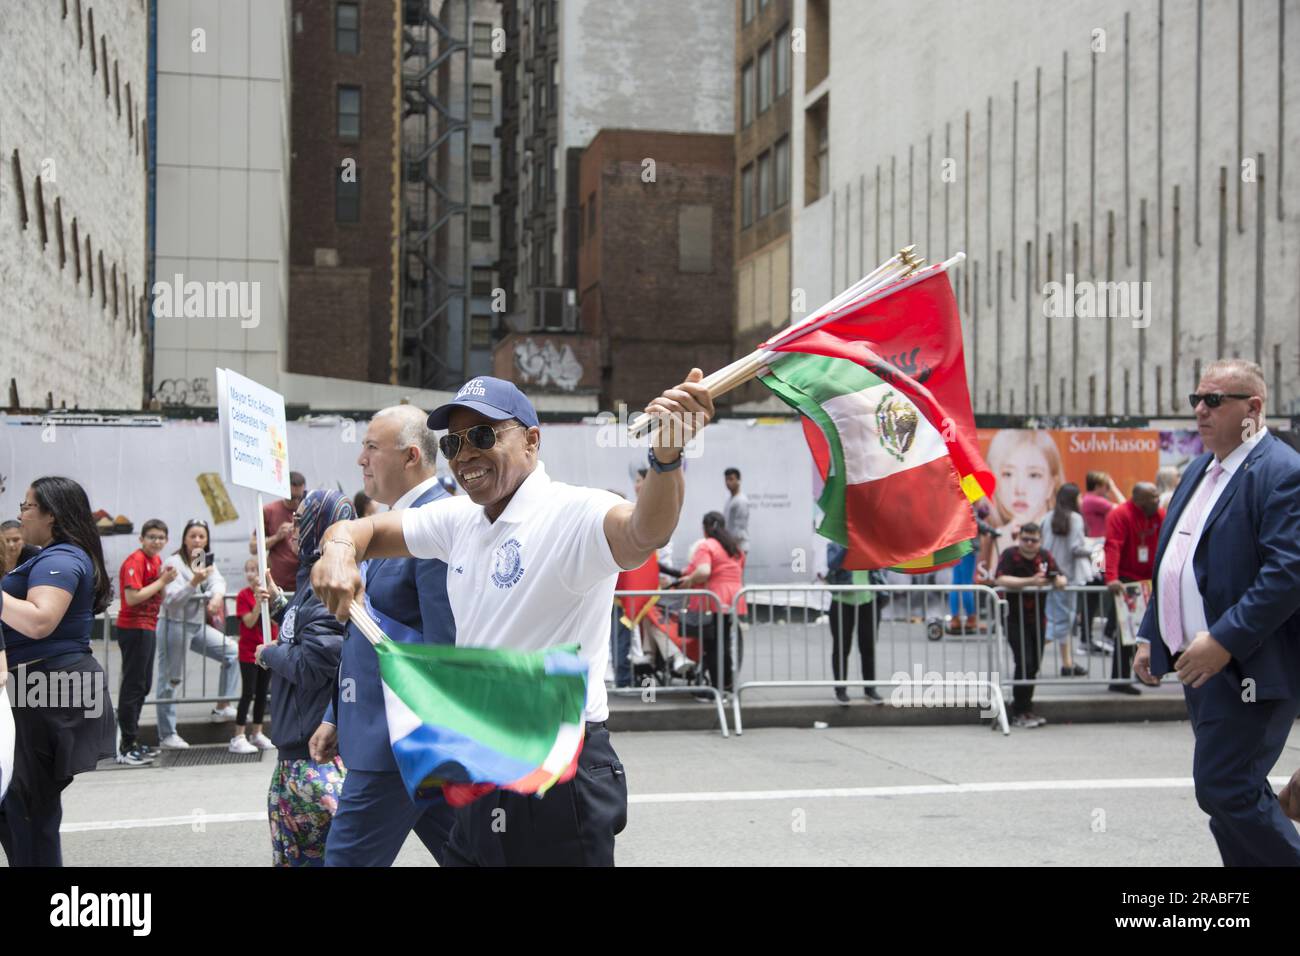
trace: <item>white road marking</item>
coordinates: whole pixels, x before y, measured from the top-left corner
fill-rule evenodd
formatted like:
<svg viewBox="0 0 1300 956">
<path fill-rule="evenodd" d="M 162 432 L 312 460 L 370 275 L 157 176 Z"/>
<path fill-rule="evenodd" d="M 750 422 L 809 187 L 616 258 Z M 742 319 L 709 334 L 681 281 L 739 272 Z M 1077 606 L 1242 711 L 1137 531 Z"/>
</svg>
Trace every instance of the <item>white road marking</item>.
<svg viewBox="0 0 1300 956">
<path fill-rule="evenodd" d="M 1138 790 L 1151 789 L 1191 789 L 1194 781 L 1189 777 L 1168 778 L 1073 779 L 1014 781 L 844 788 L 630 794 L 629 804 L 661 804 L 717 802 L 768 801 L 800 799 L 897 797 L 1048 791 Z M 216 814 L 202 814 L 144 819 L 128 819 L 62 824 L 61 833 L 203 825 L 221 823 L 267 822 L 267 811 Z M 1287 783 L 1289 777 L 1269 777 L 1270 784 L 1279 789 Z"/>
</svg>

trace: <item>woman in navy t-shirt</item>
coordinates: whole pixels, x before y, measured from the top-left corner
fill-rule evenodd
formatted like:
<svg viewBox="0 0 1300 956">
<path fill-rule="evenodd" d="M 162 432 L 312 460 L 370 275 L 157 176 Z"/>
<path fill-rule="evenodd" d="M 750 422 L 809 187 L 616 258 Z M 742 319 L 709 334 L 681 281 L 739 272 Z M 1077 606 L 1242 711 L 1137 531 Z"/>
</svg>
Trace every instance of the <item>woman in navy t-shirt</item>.
<svg viewBox="0 0 1300 956">
<path fill-rule="evenodd" d="M 115 738 L 113 711 L 102 669 L 90 652 L 93 618 L 109 604 L 111 587 L 86 494 L 79 484 L 64 477 L 44 477 L 32 482 L 20 507 L 24 540 L 42 551 L 6 575 L 0 585 L 0 674 L 6 665 L 14 671 L 15 766 L 13 782 L 0 808 L 0 842 L 11 865 L 62 865 L 59 829 L 62 814 L 61 795 L 75 774 L 94 769 L 98 760 L 113 755 Z"/>
</svg>

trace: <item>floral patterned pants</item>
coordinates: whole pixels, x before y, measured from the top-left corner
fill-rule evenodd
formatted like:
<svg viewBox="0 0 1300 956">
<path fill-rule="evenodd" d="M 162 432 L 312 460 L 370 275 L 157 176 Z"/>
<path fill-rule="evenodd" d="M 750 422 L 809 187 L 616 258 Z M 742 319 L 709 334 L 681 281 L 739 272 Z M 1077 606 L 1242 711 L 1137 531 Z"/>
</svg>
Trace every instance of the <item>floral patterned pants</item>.
<svg viewBox="0 0 1300 956">
<path fill-rule="evenodd" d="M 270 829 L 274 866 L 323 866 L 326 840 L 333 817 L 337 810 L 347 769 L 337 755 L 331 763 L 319 764 L 309 759 L 287 760 L 278 761 L 272 779 L 268 796 Z"/>
</svg>

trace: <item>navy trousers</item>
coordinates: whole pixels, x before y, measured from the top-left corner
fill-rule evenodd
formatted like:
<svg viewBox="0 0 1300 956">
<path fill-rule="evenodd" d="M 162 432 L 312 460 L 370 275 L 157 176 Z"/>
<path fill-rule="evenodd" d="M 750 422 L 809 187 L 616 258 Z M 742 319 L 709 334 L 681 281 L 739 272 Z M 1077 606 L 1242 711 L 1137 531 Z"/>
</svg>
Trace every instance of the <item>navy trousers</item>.
<svg viewBox="0 0 1300 956">
<path fill-rule="evenodd" d="M 1242 689 L 1222 671 L 1197 690 L 1185 686 L 1185 698 L 1195 737 L 1193 773 L 1198 804 L 1210 818 L 1210 827 L 1225 866 L 1300 866 L 1300 836 L 1295 825 L 1284 813 L 1266 777 L 1276 764 L 1300 709 L 1300 699 L 1242 701 Z"/>
<path fill-rule="evenodd" d="M 453 811 L 441 798 L 418 805 L 412 802 L 398 772 L 379 772 L 348 769 L 337 811 L 331 824 L 326 845 L 325 866 L 330 867 L 390 867 L 412 829 L 441 866 L 444 862 L 445 848 L 453 821 Z"/>
<path fill-rule="evenodd" d="M 627 789 L 624 769 L 611 745 L 609 732 L 603 723 L 588 723 L 576 776 L 567 783 L 554 785 L 542 798 L 497 790 L 458 810 L 446 854 L 448 866 L 614 866 L 615 836 L 625 828 L 627 813 Z"/>
</svg>

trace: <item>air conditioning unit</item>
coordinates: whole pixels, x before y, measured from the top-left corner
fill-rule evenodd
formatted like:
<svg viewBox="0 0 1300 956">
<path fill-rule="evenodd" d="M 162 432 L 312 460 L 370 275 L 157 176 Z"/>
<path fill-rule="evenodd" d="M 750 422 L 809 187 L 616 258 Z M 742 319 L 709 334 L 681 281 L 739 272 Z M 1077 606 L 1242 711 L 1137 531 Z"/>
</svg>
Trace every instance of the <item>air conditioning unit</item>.
<svg viewBox="0 0 1300 956">
<path fill-rule="evenodd" d="M 578 313 L 575 290 L 559 288 L 534 288 L 533 293 L 531 316 L 531 327 L 534 332 L 575 332 L 578 327 Z"/>
</svg>

